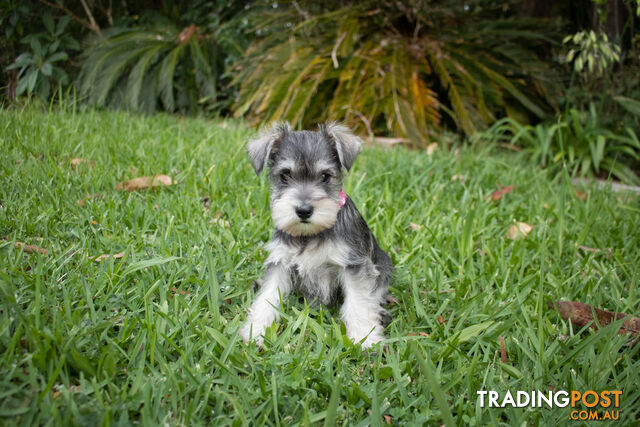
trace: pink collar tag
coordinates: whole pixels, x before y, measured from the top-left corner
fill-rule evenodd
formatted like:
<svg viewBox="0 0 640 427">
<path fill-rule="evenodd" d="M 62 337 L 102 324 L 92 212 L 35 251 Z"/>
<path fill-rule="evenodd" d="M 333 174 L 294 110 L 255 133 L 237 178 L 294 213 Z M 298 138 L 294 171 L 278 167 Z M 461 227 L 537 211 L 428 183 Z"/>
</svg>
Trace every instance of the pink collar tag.
<svg viewBox="0 0 640 427">
<path fill-rule="evenodd" d="M 346 193 L 343 191 L 345 190 L 341 190 L 339 194 L 340 199 L 339 202 L 338 206 L 339 208 L 343 207 L 346 203 Z"/>
</svg>

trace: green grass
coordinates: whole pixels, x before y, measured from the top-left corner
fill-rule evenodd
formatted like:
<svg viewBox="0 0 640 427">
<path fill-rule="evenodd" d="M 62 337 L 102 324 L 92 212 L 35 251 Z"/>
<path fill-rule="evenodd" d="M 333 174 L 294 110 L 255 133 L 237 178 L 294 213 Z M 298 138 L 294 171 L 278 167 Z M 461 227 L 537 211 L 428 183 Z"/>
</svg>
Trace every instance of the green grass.
<svg viewBox="0 0 640 427">
<path fill-rule="evenodd" d="M 587 201 L 576 197 L 568 177 L 550 177 L 545 171 L 527 166 L 522 157 L 463 147 L 458 153 L 364 149 L 346 183 L 346 189 L 398 267 L 390 291 L 397 301 L 390 310 L 394 317 L 386 332 L 388 352 L 364 353 L 347 339 L 335 309 L 312 308 L 293 296 L 285 302 L 282 323 L 269 329 L 263 350 L 242 343 L 237 334 L 253 295 L 252 282 L 259 276 L 271 230 L 266 179 L 254 176 L 243 147 L 251 131 L 237 122 L 184 119 L 168 116 L 139 117 L 113 112 L 42 111 L 31 106 L 23 111 L 0 110 L 0 237 L 0 289 L 0 424 L 130 424 L 303 424 L 437 424 L 451 420 L 457 424 L 554 424 L 568 422 L 570 409 L 479 408 L 477 389 L 512 390 L 623 390 L 620 418 L 629 423 L 640 418 L 640 347 L 608 326 L 597 331 L 574 329 L 546 306 L 552 300 L 574 300 L 638 315 L 640 267 L 640 203 L 632 196 L 588 189 Z M 175 175 L 179 185 L 153 191 L 115 192 L 116 183 L 128 178 L 160 173 Z M 514 219 L 534 225 L 525 239 L 511 241 L 505 235 Z M 484 199 L 501 184 L 519 186 L 496 203 Z M 14 240 L 47 248 L 48 255 L 29 254 L 14 248 Z M 88 257 L 121 252 L 124 257 L 95 262 Z M 72 157 L 89 158 L 95 165 L 69 166 Z M 501 363 L 499 337 L 503 337 L 509 363 Z M 79 206 L 77 201 L 94 192 L 102 196 Z M 579 250 L 578 245 L 613 250 L 594 253 Z M 203 209 L 201 197 L 210 197 L 210 210 Z M 410 222 L 424 226 L 415 232 Z"/>
</svg>

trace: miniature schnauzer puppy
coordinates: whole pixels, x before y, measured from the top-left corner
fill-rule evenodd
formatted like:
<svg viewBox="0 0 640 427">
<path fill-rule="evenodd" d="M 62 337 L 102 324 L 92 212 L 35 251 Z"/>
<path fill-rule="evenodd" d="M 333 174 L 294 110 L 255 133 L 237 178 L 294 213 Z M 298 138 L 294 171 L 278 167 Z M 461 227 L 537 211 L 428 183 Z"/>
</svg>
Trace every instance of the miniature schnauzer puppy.
<svg viewBox="0 0 640 427">
<path fill-rule="evenodd" d="M 272 241 L 267 246 L 269 252 L 261 287 L 249 310 L 247 320 L 239 332 L 245 343 L 253 339 L 258 345 L 262 345 L 264 330 L 279 318 L 280 300 L 295 290 L 300 291 L 307 301 L 331 306 L 342 299 L 340 314 L 349 338 L 367 348 L 384 339 L 383 327 L 391 318 L 383 306 L 393 268 L 392 260 L 378 245 L 374 236 L 352 201 L 342 190 L 343 169 L 349 170 L 361 148 L 362 141 L 343 125 L 331 123 L 319 126 L 319 131 L 292 131 L 288 124 L 277 124 L 248 143 L 248 151 L 251 162 L 257 174 L 268 164 L 271 187 L 271 208 L 275 229 Z"/>
</svg>

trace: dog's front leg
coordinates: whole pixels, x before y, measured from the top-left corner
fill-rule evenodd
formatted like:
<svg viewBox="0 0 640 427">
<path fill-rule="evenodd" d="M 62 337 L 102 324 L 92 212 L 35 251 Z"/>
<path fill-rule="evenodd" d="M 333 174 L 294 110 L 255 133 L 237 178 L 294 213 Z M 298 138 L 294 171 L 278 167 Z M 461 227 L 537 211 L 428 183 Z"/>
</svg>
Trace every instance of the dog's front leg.
<svg viewBox="0 0 640 427">
<path fill-rule="evenodd" d="M 265 329 L 280 318 L 279 310 L 281 299 L 290 293 L 291 289 L 291 279 L 288 271 L 280 264 L 268 264 L 266 268 L 261 287 L 249 310 L 246 322 L 238 332 L 245 342 L 247 342 L 253 339 L 258 345 L 262 345 Z"/>
<path fill-rule="evenodd" d="M 363 275 L 358 272 L 352 272 L 347 269 L 343 276 L 343 287 L 344 301 L 340 311 L 342 320 L 345 324 L 348 337 L 356 343 L 364 339 L 362 343 L 362 348 L 367 348 L 385 339 L 381 319 L 382 310 L 381 303 L 383 296 L 384 289 L 376 289 L 376 280 L 369 275 Z"/>
</svg>

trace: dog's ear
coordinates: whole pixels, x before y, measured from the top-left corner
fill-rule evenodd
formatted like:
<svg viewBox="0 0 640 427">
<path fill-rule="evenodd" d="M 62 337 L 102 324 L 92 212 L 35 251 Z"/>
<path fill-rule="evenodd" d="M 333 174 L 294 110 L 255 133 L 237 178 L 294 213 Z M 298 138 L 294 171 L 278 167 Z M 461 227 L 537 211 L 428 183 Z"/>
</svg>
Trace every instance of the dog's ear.
<svg viewBox="0 0 640 427">
<path fill-rule="evenodd" d="M 358 137 L 349 129 L 345 125 L 334 122 L 321 125 L 321 130 L 335 145 L 339 158 L 341 164 L 345 169 L 349 170 L 355 160 L 361 149 L 363 141 Z"/>
<path fill-rule="evenodd" d="M 272 151 L 279 141 L 290 129 L 290 124 L 286 123 L 275 123 L 266 129 L 257 136 L 249 141 L 247 147 L 250 161 L 257 175 L 259 175 L 263 169 Z"/>
</svg>

